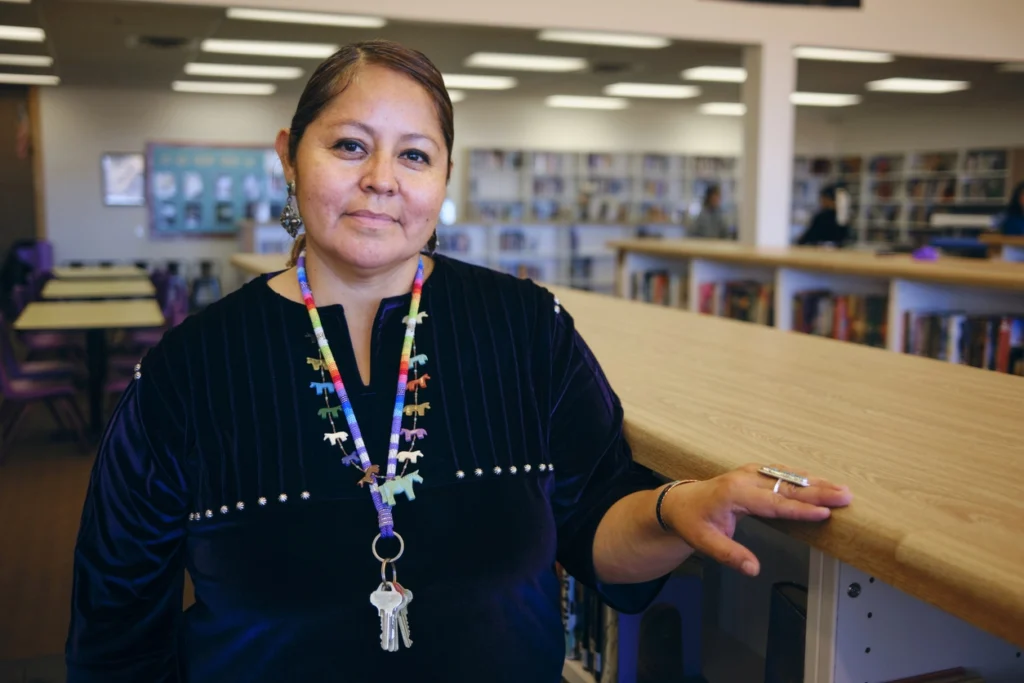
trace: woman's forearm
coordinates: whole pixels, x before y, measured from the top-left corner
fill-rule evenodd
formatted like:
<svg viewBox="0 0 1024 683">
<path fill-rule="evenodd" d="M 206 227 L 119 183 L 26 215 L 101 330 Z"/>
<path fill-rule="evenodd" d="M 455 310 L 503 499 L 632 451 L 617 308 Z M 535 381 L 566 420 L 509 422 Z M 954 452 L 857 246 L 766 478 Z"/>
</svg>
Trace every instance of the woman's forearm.
<svg viewBox="0 0 1024 683">
<path fill-rule="evenodd" d="M 655 511 L 659 490 L 636 492 L 620 500 L 611 507 L 600 522 L 594 539 L 593 559 L 598 578 L 605 583 L 638 583 L 658 578 L 677 568 L 693 551 L 678 535 L 663 530 L 658 524 Z M 674 488 L 668 496 L 675 496 L 682 492 L 683 486 Z"/>
</svg>

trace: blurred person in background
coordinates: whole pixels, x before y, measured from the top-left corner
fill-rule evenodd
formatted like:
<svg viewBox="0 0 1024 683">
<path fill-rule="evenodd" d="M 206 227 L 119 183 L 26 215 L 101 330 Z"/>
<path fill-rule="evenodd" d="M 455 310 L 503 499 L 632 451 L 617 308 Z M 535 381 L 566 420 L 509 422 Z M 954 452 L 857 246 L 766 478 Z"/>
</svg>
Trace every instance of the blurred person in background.
<svg viewBox="0 0 1024 683">
<path fill-rule="evenodd" d="M 1007 235 L 1024 235 L 1024 182 L 1020 182 L 1015 188 L 1000 224 L 1000 232 Z"/>
<path fill-rule="evenodd" d="M 849 238 L 849 230 L 847 225 L 841 223 L 837 209 L 837 187 L 829 186 L 822 190 L 819 196 L 820 206 L 808 227 L 798 240 L 797 245 L 821 245 L 830 244 L 840 247 L 844 246 Z"/>
<path fill-rule="evenodd" d="M 720 239 L 730 239 L 729 227 L 720 209 L 721 199 L 720 188 L 716 185 L 710 185 L 706 190 L 701 211 L 693 225 L 692 236 L 701 238 Z"/>
</svg>

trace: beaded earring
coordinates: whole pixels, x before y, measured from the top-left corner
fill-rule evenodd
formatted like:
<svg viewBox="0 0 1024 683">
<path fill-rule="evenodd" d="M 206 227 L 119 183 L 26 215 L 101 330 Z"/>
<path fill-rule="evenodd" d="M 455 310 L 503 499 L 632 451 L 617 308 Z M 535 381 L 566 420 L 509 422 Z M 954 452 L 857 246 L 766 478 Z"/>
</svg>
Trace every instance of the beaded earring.
<svg viewBox="0 0 1024 683">
<path fill-rule="evenodd" d="M 295 196 L 295 182 L 287 182 L 287 199 L 280 217 L 280 221 L 282 225 L 292 238 L 296 237 L 300 229 L 304 225 L 302 219 L 299 213 Z"/>
</svg>

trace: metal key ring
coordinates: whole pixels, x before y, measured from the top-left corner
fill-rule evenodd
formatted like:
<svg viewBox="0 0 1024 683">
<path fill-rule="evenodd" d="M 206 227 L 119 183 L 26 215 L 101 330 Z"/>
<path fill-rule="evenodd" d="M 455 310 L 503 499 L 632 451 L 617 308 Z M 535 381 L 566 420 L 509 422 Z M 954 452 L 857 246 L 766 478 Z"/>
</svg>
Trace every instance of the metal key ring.
<svg viewBox="0 0 1024 683">
<path fill-rule="evenodd" d="M 404 541 L 401 535 L 394 531 L 394 537 L 398 539 L 400 546 L 397 555 L 392 558 L 385 559 L 378 554 L 376 547 L 377 543 L 381 539 L 381 534 L 378 534 L 374 539 L 372 543 L 372 552 L 375 558 L 383 563 L 391 562 L 392 563 L 396 562 L 401 557 L 404 552 Z"/>
<path fill-rule="evenodd" d="M 390 583 L 397 584 L 397 568 L 396 564 L 392 561 L 382 560 L 381 569 L 381 573 L 382 583 L 389 583 L 386 577 L 386 569 L 389 563 L 392 568 L 392 578 Z"/>
</svg>

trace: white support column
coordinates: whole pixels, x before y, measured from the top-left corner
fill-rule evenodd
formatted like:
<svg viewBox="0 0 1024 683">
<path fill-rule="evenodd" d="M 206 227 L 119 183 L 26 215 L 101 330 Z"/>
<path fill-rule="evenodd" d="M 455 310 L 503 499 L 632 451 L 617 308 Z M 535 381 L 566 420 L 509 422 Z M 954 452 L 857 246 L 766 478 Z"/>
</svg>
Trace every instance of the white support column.
<svg viewBox="0 0 1024 683">
<path fill-rule="evenodd" d="M 742 243 L 759 246 L 787 246 L 790 242 L 792 171 L 794 148 L 794 113 L 790 98 L 796 84 L 796 62 L 789 42 L 769 42 L 762 45 L 744 48 L 744 65 L 748 76 L 742 90 L 742 98 L 745 104 L 742 185 L 742 200 L 740 208 L 739 239 Z"/>
</svg>

